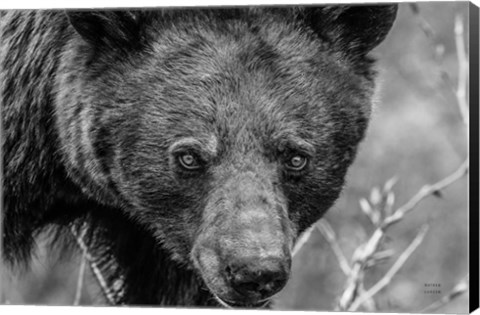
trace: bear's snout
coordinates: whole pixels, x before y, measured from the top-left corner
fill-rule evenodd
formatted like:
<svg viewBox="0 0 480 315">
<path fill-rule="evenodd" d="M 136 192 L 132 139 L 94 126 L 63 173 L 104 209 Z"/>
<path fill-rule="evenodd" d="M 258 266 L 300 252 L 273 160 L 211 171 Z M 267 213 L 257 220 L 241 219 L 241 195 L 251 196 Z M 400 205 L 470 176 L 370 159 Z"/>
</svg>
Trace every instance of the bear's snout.
<svg viewBox="0 0 480 315">
<path fill-rule="evenodd" d="M 276 257 L 269 257 L 263 258 L 255 257 L 251 257 L 240 259 L 237 257 L 226 265 L 224 273 L 229 285 L 237 293 L 246 299 L 253 300 L 265 300 L 281 290 L 285 285 L 289 277 L 290 263 L 290 258 L 286 256 L 280 256 Z"/>
<path fill-rule="evenodd" d="M 260 172 L 255 174 L 251 173 L 241 174 L 228 180 L 222 188 L 212 193 L 210 201 L 205 210 L 203 224 L 192 252 L 192 256 L 195 264 L 206 284 L 215 297 L 229 306 L 258 306 L 283 288 L 289 278 L 291 263 L 291 249 L 294 236 L 294 230 L 288 217 L 285 199 L 282 194 L 266 177 L 259 176 Z"/>
<path fill-rule="evenodd" d="M 213 239 L 205 239 L 193 248 L 193 259 L 197 269 L 200 273 L 210 291 L 215 297 L 228 306 L 259 306 L 266 303 L 268 299 L 281 290 L 286 284 L 289 278 L 291 265 L 291 255 L 286 239 L 276 238 L 275 241 L 266 243 L 259 238 L 255 241 L 244 237 L 236 238 L 232 235 L 224 237 L 222 241 L 213 241 Z"/>
</svg>

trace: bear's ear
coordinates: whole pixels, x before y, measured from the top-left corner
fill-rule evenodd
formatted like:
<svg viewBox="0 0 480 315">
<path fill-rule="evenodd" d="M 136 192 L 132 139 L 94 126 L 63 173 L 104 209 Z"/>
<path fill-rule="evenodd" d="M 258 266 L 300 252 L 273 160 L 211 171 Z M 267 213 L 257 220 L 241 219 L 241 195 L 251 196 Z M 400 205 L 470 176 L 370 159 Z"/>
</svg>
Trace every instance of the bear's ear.
<svg viewBox="0 0 480 315">
<path fill-rule="evenodd" d="M 385 5 L 327 6 L 320 8 L 306 8 L 303 12 L 302 17 L 307 25 L 308 25 L 323 39 L 331 43 L 335 49 L 350 53 L 364 55 L 371 51 L 375 47 L 383 41 L 391 28 L 395 19 L 397 12 L 397 4 Z"/>
<path fill-rule="evenodd" d="M 98 47 L 121 48 L 129 48 L 138 45 L 141 39 L 142 16 L 140 11 L 68 11 L 66 13 L 70 23 L 76 31 L 84 40 L 93 45 Z"/>
</svg>

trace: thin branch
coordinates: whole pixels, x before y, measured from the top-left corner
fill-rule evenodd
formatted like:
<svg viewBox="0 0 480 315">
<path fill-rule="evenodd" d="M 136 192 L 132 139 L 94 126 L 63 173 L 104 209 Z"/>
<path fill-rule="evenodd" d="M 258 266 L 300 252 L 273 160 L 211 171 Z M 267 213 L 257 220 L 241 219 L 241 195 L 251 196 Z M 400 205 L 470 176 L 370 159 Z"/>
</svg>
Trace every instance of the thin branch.
<svg viewBox="0 0 480 315">
<path fill-rule="evenodd" d="M 337 310 L 343 311 L 348 309 L 351 304 L 356 299 L 359 292 L 358 289 L 363 280 L 364 275 L 364 271 L 368 261 L 377 250 L 384 237 L 384 230 L 378 227 L 371 236 L 367 243 L 357 248 L 353 255 L 353 266 L 351 267 L 351 271 L 348 278 L 346 288 L 338 302 Z"/>
<path fill-rule="evenodd" d="M 402 206 L 397 209 L 392 216 L 386 218 L 382 226 L 382 229 L 385 229 L 390 226 L 402 219 L 406 214 L 414 209 L 422 200 L 431 195 L 435 194 L 449 186 L 467 174 L 469 169 L 469 162 L 468 157 L 460 166 L 458 169 L 448 176 L 441 180 L 433 184 L 424 186 L 406 203 Z"/>
<path fill-rule="evenodd" d="M 312 226 L 303 233 L 299 238 L 296 243 L 292 251 L 292 257 L 296 255 L 309 239 L 313 230 L 314 230 L 314 227 Z"/>
<path fill-rule="evenodd" d="M 351 268 L 346 257 L 343 252 L 338 243 L 334 231 L 328 222 L 324 219 L 319 221 L 316 225 L 317 228 L 327 241 L 332 249 L 338 261 L 340 267 L 344 274 L 348 276 L 351 272 Z"/>
<path fill-rule="evenodd" d="M 363 304 L 363 308 L 364 308 L 366 312 L 373 312 L 377 311 L 377 307 L 374 299 L 372 298 L 365 300 Z M 358 294 L 361 296 L 366 292 L 363 281 L 362 283 L 359 284 L 358 290 Z"/>
<path fill-rule="evenodd" d="M 85 253 L 82 253 L 81 262 L 79 269 L 79 271 L 77 283 L 76 292 L 73 304 L 75 306 L 79 305 L 80 303 L 82 293 L 83 285 L 85 274 L 86 258 Z"/>
<path fill-rule="evenodd" d="M 94 275 L 102 290 L 105 296 L 110 304 L 115 305 L 115 299 L 114 295 L 111 291 L 99 268 L 95 262 L 95 260 L 90 254 L 88 248 L 83 239 L 83 233 L 79 235 L 72 226 L 70 231 L 71 231 L 78 245 L 82 251 L 92 270 Z M 85 229 L 81 229 L 84 234 Z"/>
<path fill-rule="evenodd" d="M 458 82 L 456 92 L 457 101 L 463 121 L 467 127 L 469 124 L 469 113 L 467 101 L 467 89 L 468 79 L 469 63 L 467 55 L 465 46 L 464 33 L 464 29 L 463 20 L 460 14 L 455 15 L 455 24 L 454 29 L 458 63 Z"/>
<path fill-rule="evenodd" d="M 469 277 L 468 275 L 460 282 L 447 294 L 440 299 L 436 301 L 430 305 L 421 310 L 420 313 L 430 313 L 436 310 L 449 303 L 456 298 L 460 296 L 464 293 L 468 291 L 469 285 Z"/>
<path fill-rule="evenodd" d="M 424 224 L 415 238 L 392 266 L 382 278 L 366 292 L 354 301 L 348 309 L 348 311 L 355 311 L 366 301 L 370 299 L 381 290 L 390 283 L 392 279 L 412 254 L 422 242 L 425 236 L 428 231 L 428 226 Z"/>
</svg>

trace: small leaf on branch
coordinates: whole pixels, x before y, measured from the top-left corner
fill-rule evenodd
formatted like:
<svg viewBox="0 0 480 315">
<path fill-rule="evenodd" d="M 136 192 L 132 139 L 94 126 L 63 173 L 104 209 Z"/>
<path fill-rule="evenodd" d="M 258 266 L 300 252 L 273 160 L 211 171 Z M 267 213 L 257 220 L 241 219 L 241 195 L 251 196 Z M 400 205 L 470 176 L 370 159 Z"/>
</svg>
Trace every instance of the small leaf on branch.
<svg viewBox="0 0 480 315">
<path fill-rule="evenodd" d="M 380 218 L 380 216 L 377 209 L 372 208 L 371 203 L 370 205 L 369 201 L 364 198 L 361 198 L 359 201 L 360 207 L 362 211 L 366 214 L 372 223 L 373 225 L 377 226 L 379 222 Z"/>
<path fill-rule="evenodd" d="M 370 194 L 370 203 L 375 206 L 376 205 L 378 205 L 382 200 L 382 195 L 379 188 L 377 187 L 373 187 Z"/>
<path fill-rule="evenodd" d="M 398 181 L 398 177 L 396 176 L 395 176 L 391 178 L 384 184 L 383 190 L 385 194 L 386 193 L 391 192 L 394 186 Z"/>
<path fill-rule="evenodd" d="M 359 201 L 360 207 L 363 212 L 370 217 L 373 211 L 373 210 L 370 204 L 365 198 L 361 198 Z"/>
<path fill-rule="evenodd" d="M 372 257 L 374 259 L 378 260 L 387 259 L 393 256 L 394 255 L 394 251 L 392 249 L 388 249 L 383 251 L 375 253 Z"/>
<path fill-rule="evenodd" d="M 365 267 L 368 268 L 372 267 L 387 261 L 388 260 L 393 256 L 394 252 L 393 250 L 385 250 L 383 251 L 374 253 L 367 261 Z"/>
<path fill-rule="evenodd" d="M 390 216 L 393 212 L 393 207 L 395 200 L 395 196 L 393 192 L 389 192 L 386 199 L 384 208 L 384 212 L 386 217 Z"/>
</svg>

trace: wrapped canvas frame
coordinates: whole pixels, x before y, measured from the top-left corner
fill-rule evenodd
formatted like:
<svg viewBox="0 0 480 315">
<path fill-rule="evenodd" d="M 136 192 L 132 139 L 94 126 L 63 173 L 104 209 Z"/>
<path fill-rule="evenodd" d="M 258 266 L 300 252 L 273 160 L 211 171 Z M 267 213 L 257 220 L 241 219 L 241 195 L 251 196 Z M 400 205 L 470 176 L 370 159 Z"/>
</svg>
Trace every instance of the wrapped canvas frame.
<svg viewBox="0 0 480 315">
<path fill-rule="evenodd" d="M 333 263 L 337 266 L 336 277 L 344 280 L 330 296 L 336 297 L 336 302 L 316 310 L 323 311 L 327 310 L 385 312 L 403 310 L 398 299 L 390 300 L 381 293 L 390 290 L 404 294 L 408 297 L 409 290 L 422 294 L 429 303 L 423 303 L 423 308 L 408 309 L 414 312 L 467 312 L 478 308 L 478 210 L 478 187 L 478 61 L 478 7 L 471 3 L 465 3 L 464 15 L 458 14 L 453 16 L 451 33 L 438 35 L 424 15 L 424 8 L 429 12 L 427 3 L 404 3 L 401 10 L 411 10 L 411 20 L 425 39 L 431 55 L 439 65 L 439 71 L 447 75 L 437 93 L 445 93 L 450 112 L 438 120 L 461 118 L 465 126 L 458 122 L 453 123 L 458 156 L 461 161 L 455 168 L 455 163 L 448 159 L 442 174 L 430 175 L 421 183 L 417 181 L 409 188 L 408 180 L 394 170 L 386 174 L 383 182 L 367 178 L 361 192 L 356 192 L 358 205 L 346 215 L 339 214 L 342 206 L 352 208 L 352 201 L 343 201 L 332 210 L 336 213 L 316 224 L 314 229 L 308 230 L 297 244 L 294 253 L 302 262 L 322 258 L 330 267 Z M 462 194 L 462 189 L 449 188 L 456 185 L 469 189 L 468 197 L 464 190 L 464 203 L 469 205 L 468 221 L 469 231 L 457 232 L 468 237 L 468 243 L 453 245 L 447 248 L 459 247 L 459 258 L 467 252 L 471 263 L 467 265 L 469 277 L 459 276 L 457 280 L 439 281 L 434 277 L 426 282 L 424 278 L 414 286 L 407 280 L 395 282 L 394 278 L 409 279 L 402 271 L 416 255 L 428 255 L 429 248 L 421 246 L 427 236 L 435 231 L 435 214 L 421 215 L 423 203 L 447 203 L 452 194 Z M 101 268 L 96 267 L 96 257 L 89 254 L 88 248 L 82 241 L 82 230 L 72 228 L 71 232 L 75 239 L 81 254 L 73 259 L 78 272 L 69 283 L 74 286 L 72 305 L 81 304 L 89 290 L 104 293 L 107 302 L 115 302 L 115 296 L 121 293 L 114 284 L 104 281 Z M 354 242 L 342 228 L 341 220 L 358 220 L 365 228 L 360 228 Z M 283 295 L 279 295 L 285 299 L 284 307 L 293 310 L 302 310 L 302 298 L 297 302 Z M 388 247 L 390 229 L 397 236 L 401 235 L 405 238 L 394 245 L 395 253 Z M 383 63 L 380 54 L 380 79 L 389 69 L 389 65 Z M 411 228 L 401 233 L 394 226 L 414 224 Z M 8 298 L 10 287 L 3 286 L 3 299 L 16 303 Z M 302 274 L 303 266 L 298 265 L 296 270 L 305 280 L 310 273 Z M 377 119 L 382 116 L 381 109 L 384 99 L 380 96 Z M 462 307 L 457 301 L 462 299 L 470 303 L 470 308 Z M 375 53 L 381 54 L 389 49 L 382 45 Z M 3 276 L 11 280 L 10 271 L 2 269 Z M 290 292 L 301 291 L 296 282 Z M 350 176 L 366 174 L 359 169 Z M 381 300 L 379 309 L 375 298 L 379 295 Z M 442 60 L 447 54 L 449 58 L 445 66 Z M 466 219 L 467 208 L 462 208 L 455 211 L 463 211 Z M 461 139 L 459 135 L 469 133 L 468 138 Z M 390 81 L 383 81 L 382 86 L 388 85 Z M 389 168 L 380 168 L 382 174 Z M 397 195 L 396 189 L 404 190 Z M 427 86 L 428 92 L 435 90 Z M 396 39 L 388 37 L 392 43 Z M 450 83 L 452 90 L 447 92 Z M 361 150 L 360 154 L 369 155 Z M 451 46 L 442 46 L 446 42 Z M 393 303 L 390 309 L 387 303 Z M 403 165 L 400 170 L 408 168 Z"/>
</svg>

